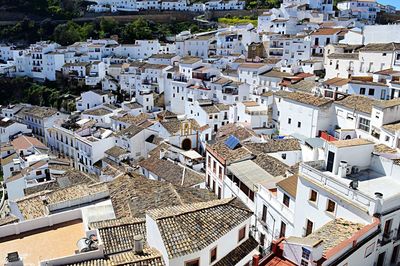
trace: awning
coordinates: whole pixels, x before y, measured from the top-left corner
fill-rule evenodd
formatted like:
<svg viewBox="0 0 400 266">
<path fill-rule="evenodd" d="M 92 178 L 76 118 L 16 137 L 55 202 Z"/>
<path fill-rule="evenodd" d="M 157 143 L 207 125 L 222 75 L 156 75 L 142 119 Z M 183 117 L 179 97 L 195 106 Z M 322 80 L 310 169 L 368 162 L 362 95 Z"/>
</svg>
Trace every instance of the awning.
<svg viewBox="0 0 400 266">
<path fill-rule="evenodd" d="M 199 153 L 194 150 L 190 150 L 186 151 L 182 151 L 181 154 L 184 156 L 193 160 L 196 159 L 201 159 L 202 157 Z"/>
<path fill-rule="evenodd" d="M 275 183 L 276 179 L 257 164 L 250 160 L 234 163 L 228 166 L 228 170 L 250 189 L 250 190 L 255 191 L 258 184 L 265 185 L 271 182 Z"/>
</svg>

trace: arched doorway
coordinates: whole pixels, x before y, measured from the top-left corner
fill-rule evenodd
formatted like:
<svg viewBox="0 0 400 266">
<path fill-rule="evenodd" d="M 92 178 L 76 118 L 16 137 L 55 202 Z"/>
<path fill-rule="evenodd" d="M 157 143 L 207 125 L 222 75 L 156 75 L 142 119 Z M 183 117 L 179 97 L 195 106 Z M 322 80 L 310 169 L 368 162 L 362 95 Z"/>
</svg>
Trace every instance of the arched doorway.
<svg viewBox="0 0 400 266">
<path fill-rule="evenodd" d="M 192 143 L 190 139 L 188 138 L 187 138 L 182 141 L 182 145 L 181 146 L 183 150 L 190 150 L 192 145 Z"/>
</svg>

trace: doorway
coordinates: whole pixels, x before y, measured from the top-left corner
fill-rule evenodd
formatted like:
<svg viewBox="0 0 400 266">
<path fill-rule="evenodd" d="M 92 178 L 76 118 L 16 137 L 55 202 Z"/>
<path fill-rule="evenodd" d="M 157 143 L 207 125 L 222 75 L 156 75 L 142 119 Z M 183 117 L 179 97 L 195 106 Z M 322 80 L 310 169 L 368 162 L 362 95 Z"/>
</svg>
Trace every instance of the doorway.
<svg viewBox="0 0 400 266">
<path fill-rule="evenodd" d="M 382 266 L 384 265 L 385 257 L 386 252 L 382 252 L 384 253 L 380 253 L 378 258 L 377 265 L 378 266 Z"/>
<path fill-rule="evenodd" d="M 326 170 L 330 172 L 333 172 L 333 166 L 335 157 L 335 153 L 334 153 L 331 151 L 330 150 L 328 154 L 327 165 Z"/>
<path fill-rule="evenodd" d="M 182 143 L 182 149 L 185 150 L 189 150 L 191 149 L 192 143 L 190 139 L 188 138 L 187 138 L 183 140 Z"/>
</svg>

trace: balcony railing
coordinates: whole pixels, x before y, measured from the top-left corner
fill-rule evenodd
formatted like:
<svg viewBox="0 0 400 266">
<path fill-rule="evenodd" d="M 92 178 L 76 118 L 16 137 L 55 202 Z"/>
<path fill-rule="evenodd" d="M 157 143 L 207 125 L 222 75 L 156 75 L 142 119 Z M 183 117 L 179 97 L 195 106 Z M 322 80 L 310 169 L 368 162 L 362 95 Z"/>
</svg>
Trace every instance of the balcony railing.
<svg viewBox="0 0 400 266">
<path fill-rule="evenodd" d="M 315 161 L 313 162 L 301 163 L 300 166 L 299 172 L 301 175 L 313 180 L 323 185 L 326 189 L 330 189 L 343 196 L 349 199 L 353 202 L 371 213 L 375 211 L 374 209 L 376 201 L 371 197 L 360 191 L 349 188 L 349 186 L 335 179 L 336 178 L 326 174 L 322 173 L 324 167 L 323 165 L 323 161 Z"/>
</svg>

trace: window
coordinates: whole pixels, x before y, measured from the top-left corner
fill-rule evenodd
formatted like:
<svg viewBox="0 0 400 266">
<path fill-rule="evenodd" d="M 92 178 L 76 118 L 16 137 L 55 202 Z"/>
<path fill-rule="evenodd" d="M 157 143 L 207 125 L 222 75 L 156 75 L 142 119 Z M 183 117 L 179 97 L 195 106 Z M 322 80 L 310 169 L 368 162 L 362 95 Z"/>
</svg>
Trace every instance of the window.
<svg viewBox="0 0 400 266">
<path fill-rule="evenodd" d="M 280 237 L 285 237 L 286 228 L 286 224 L 282 221 L 281 220 L 281 225 L 279 237 L 282 238 Z"/>
<path fill-rule="evenodd" d="M 288 124 L 291 124 L 291 118 L 288 118 Z"/>
<path fill-rule="evenodd" d="M 390 219 L 385 222 L 384 231 L 384 235 L 389 235 L 391 231 L 392 219 Z"/>
<path fill-rule="evenodd" d="M 360 94 L 363 95 L 365 94 L 366 90 L 366 88 L 360 88 Z"/>
<path fill-rule="evenodd" d="M 329 212 L 333 213 L 335 211 L 335 207 L 336 203 L 333 201 L 329 199 L 328 200 L 326 211 Z"/>
<path fill-rule="evenodd" d="M 371 88 L 370 87 L 368 94 L 368 95 L 373 96 L 375 92 L 375 89 Z"/>
<path fill-rule="evenodd" d="M 354 116 L 350 113 L 347 113 L 347 119 L 352 120 L 354 120 Z"/>
<path fill-rule="evenodd" d="M 238 242 L 240 242 L 245 238 L 246 232 L 246 226 L 245 226 L 239 230 L 238 238 Z"/>
<path fill-rule="evenodd" d="M 213 172 L 216 173 L 216 169 L 217 169 L 216 165 L 216 161 L 214 161 L 213 164 Z"/>
<path fill-rule="evenodd" d="M 281 158 L 285 160 L 286 158 L 286 153 L 282 153 L 281 156 Z"/>
<path fill-rule="evenodd" d="M 290 199 L 288 195 L 286 194 L 284 194 L 283 197 L 283 204 L 288 207 L 289 207 Z"/>
<path fill-rule="evenodd" d="M 313 229 L 313 222 L 308 219 L 306 221 L 305 236 L 307 236 L 311 234 Z"/>
<path fill-rule="evenodd" d="M 307 248 L 302 247 L 302 258 L 308 261 L 310 258 L 310 252 L 311 254 L 310 250 L 306 249 Z"/>
<path fill-rule="evenodd" d="M 188 261 L 185 262 L 185 266 L 199 266 L 200 264 L 200 260 L 199 258 L 194 260 Z"/>
<path fill-rule="evenodd" d="M 317 192 L 315 190 L 311 190 L 310 193 L 309 201 L 314 202 L 318 201 L 317 200 Z"/>
<path fill-rule="evenodd" d="M 301 128 L 301 122 L 298 122 L 297 127 L 300 128 Z"/>
<path fill-rule="evenodd" d="M 210 263 L 214 262 L 215 260 L 216 262 L 217 256 L 217 247 L 213 247 L 215 248 L 211 249 L 210 254 Z"/>
<path fill-rule="evenodd" d="M 304 266 L 308 266 L 308 262 L 302 259 L 301 262 L 301 264 L 299 265 Z"/>
<path fill-rule="evenodd" d="M 264 223 L 266 222 L 267 218 L 267 209 L 268 211 L 267 206 L 263 205 L 262 216 L 262 218 L 261 218 Z"/>
<path fill-rule="evenodd" d="M 359 123 L 359 129 L 363 130 L 367 132 L 369 132 L 370 128 L 370 120 L 364 118 L 360 118 Z"/>
</svg>

